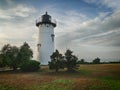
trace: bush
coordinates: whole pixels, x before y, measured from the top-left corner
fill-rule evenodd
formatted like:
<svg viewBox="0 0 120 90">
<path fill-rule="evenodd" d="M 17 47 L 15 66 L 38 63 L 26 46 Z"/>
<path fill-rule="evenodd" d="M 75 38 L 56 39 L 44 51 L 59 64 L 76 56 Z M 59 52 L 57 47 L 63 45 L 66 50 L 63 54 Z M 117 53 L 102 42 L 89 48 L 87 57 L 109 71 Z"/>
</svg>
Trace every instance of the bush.
<svg viewBox="0 0 120 90">
<path fill-rule="evenodd" d="M 29 61 L 23 63 L 20 68 L 21 68 L 22 71 L 29 71 L 27 72 L 32 71 L 37 71 L 40 67 L 39 68 L 40 63 L 37 61 L 33 60 L 29 60 Z"/>
</svg>

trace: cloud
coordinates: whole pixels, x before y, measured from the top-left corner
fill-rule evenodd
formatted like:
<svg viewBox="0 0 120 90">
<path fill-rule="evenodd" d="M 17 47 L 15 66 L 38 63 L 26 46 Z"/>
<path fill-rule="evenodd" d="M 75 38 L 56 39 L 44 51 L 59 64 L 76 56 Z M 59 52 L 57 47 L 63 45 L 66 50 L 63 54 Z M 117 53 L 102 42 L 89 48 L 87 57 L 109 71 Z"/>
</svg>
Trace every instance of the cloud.
<svg viewBox="0 0 120 90">
<path fill-rule="evenodd" d="M 120 20 L 119 15 L 120 17 L 120 12 L 118 11 L 117 11 L 111 15 L 107 16 L 107 14 L 104 14 L 101 18 L 101 14 L 93 19 L 90 19 L 89 17 L 81 22 L 79 22 L 79 21 L 81 17 L 79 19 L 75 19 L 76 22 L 74 23 L 73 24 L 71 20 L 69 20 L 68 24 L 72 27 L 67 30 L 72 31 L 70 32 L 64 33 L 64 34 L 58 37 L 57 38 L 59 42 L 58 42 L 57 46 L 66 48 L 75 47 L 79 48 L 79 47 L 83 45 L 86 46 L 90 45 L 95 46 L 100 46 L 100 47 L 102 46 L 107 47 L 105 46 L 112 47 L 110 46 L 117 47 L 115 46 L 120 47 L 120 42 L 119 44 L 120 40 Z M 73 18 L 74 19 L 75 18 L 71 16 L 72 19 Z M 66 17 L 70 18 L 70 17 L 66 16 Z M 67 20 L 65 19 L 64 19 L 65 21 Z M 76 24 L 76 26 L 73 25 Z"/>
<path fill-rule="evenodd" d="M 100 1 L 96 0 L 82 0 L 88 3 L 93 3 L 99 5 L 106 6 L 115 10 L 119 10 L 120 8 L 120 4 L 119 6 L 120 0 L 98 0 Z"/>
<path fill-rule="evenodd" d="M 13 0 L 5 0 L 7 4 L 12 5 L 14 4 Z"/>
<path fill-rule="evenodd" d="M 8 7 L 10 6 L 6 6 L 6 8 L 0 8 L 0 47 L 1 47 L 6 44 L 9 43 L 13 45 L 20 46 L 25 42 L 25 41 L 29 43 L 35 54 L 37 49 L 34 48 L 36 48 L 36 44 L 37 44 L 36 38 L 33 37 L 37 32 L 35 25 L 35 20 L 36 16 L 33 14 L 36 14 L 37 10 L 38 9 L 36 9 L 32 6 L 31 6 L 24 4 L 19 4 L 13 5 L 16 4 L 12 1 L 7 0 L 8 4 L 12 5 L 14 6 Z"/>
<path fill-rule="evenodd" d="M 18 17 L 28 17 L 31 13 L 35 13 L 36 11 L 33 7 L 25 6 L 27 5 L 18 4 L 18 5 L 8 9 L 0 9 L 0 17 L 1 15 L 0 19 L 10 19 Z"/>
<path fill-rule="evenodd" d="M 104 5 L 108 5 L 106 6 L 110 7 L 114 9 L 118 9 L 116 10 L 120 9 L 120 4 L 119 6 L 120 0 L 113 0 L 115 1 L 111 0 L 101 0 L 101 3 Z"/>
</svg>

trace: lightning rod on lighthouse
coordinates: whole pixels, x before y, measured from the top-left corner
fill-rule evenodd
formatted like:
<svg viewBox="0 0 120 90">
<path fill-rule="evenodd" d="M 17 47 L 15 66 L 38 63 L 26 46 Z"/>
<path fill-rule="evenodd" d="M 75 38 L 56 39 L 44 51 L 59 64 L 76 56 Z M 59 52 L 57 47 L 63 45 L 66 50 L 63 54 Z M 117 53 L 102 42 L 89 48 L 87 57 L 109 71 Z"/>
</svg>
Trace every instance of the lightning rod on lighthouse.
<svg viewBox="0 0 120 90">
<path fill-rule="evenodd" d="M 54 35 L 55 37 L 54 33 L 54 29 L 56 26 L 56 21 L 53 20 L 51 16 L 47 14 L 47 11 L 45 14 L 40 17 L 42 18 L 38 18 L 36 21 L 36 25 L 39 29 L 38 40 L 37 48 L 38 46 L 38 59 L 39 59 L 41 64 L 43 65 L 47 65 L 50 60 L 50 57 L 54 51 Z"/>
</svg>

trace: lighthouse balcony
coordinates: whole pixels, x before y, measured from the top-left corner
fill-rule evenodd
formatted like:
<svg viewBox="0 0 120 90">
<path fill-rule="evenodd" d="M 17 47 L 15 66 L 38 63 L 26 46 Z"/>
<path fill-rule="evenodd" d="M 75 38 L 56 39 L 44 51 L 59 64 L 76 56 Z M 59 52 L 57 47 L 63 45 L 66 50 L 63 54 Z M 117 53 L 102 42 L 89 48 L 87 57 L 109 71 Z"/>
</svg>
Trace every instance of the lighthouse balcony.
<svg viewBox="0 0 120 90">
<path fill-rule="evenodd" d="M 54 27 L 56 27 L 56 20 L 54 19 L 46 20 L 48 19 L 38 18 L 36 21 L 36 25 L 38 28 L 39 25 L 46 24 L 50 24 Z"/>
</svg>

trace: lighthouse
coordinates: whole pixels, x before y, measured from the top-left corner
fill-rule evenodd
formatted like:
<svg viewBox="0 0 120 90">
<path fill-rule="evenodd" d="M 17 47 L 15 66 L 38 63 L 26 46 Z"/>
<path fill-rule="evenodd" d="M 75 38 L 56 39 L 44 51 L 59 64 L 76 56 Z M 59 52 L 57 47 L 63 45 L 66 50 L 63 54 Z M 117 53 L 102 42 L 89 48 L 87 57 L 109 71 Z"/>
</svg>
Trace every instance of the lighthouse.
<svg viewBox="0 0 120 90">
<path fill-rule="evenodd" d="M 49 61 L 51 61 L 50 57 L 54 51 L 54 37 L 55 37 L 54 33 L 54 29 L 56 26 L 56 21 L 52 19 L 52 18 L 46 11 L 46 13 L 36 20 L 36 26 L 37 26 L 39 30 L 38 37 L 38 42 L 37 46 L 38 50 L 38 60 L 40 60 L 41 65 L 47 65 Z"/>
</svg>

